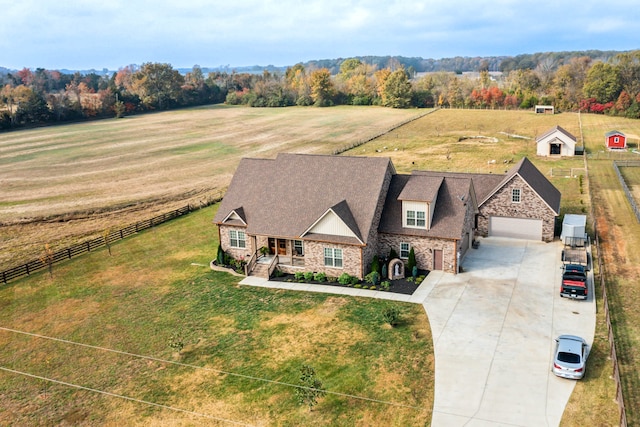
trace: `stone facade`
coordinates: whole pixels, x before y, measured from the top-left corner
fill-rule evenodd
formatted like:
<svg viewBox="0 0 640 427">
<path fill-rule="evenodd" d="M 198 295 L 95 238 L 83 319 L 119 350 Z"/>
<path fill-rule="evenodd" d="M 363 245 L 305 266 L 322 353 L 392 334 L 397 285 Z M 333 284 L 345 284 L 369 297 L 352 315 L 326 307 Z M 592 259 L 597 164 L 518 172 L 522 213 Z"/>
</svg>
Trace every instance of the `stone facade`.
<svg viewBox="0 0 640 427">
<path fill-rule="evenodd" d="M 359 277 L 368 274 L 374 255 L 379 254 L 379 247 L 378 243 L 379 239 L 377 226 L 374 227 L 371 227 L 370 233 L 366 241 L 368 242 L 367 246 L 363 249 L 363 264 Z M 384 206 L 386 197 L 392 178 L 392 171 L 390 166 L 387 170 L 383 183 L 383 188 L 379 196 L 376 209 L 374 216 L 374 220 L 373 224 L 379 224 Z"/>
<path fill-rule="evenodd" d="M 489 217 L 494 216 L 535 219 L 542 219 L 543 223 L 543 241 L 548 242 L 553 241 L 555 228 L 555 214 L 536 192 L 533 191 L 526 182 L 524 182 L 520 176 L 515 175 L 511 180 L 493 195 L 479 208 L 480 212 L 477 223 L 477 231 L 479 235 L 488 236 L 489 230 Z M 512 203 L 512 189 L 519 188 L 521 191 L 521 201 L 518 203 Z"/>
<path fill-rule="evenodd" d="M 407 243 L 414 249 L 417 267 L 424 270 L 434 270 L 433 250 L 443 250 L 443 271 L 451 273 L 455 273 L 457 262 L 457 254 L 456 241 L 443 239 L 416 236 L 396 235 L 381 233 L 379 237 L 379 245 L 381 253 L 387 255 L 392 248 L 399 254 L 400 252 L 400 243 Z"/>
<path fill-rule="evenodd" d="M 240 260 L 244 260 L 249 258 L 245 256 L 253 254 L 256 249 L 254 245 L 254 239 L 247 234 L 245 239 L 246 243 L 246 248 L 233 248 L 230 244 L 230 240 L 229 231 L 233 230 L 245 232 L 245 228 L 241 227 L 225 226 L 219 226 L 220 234 L 220 242 L 222 249 L 235 259 Z"/>
</svg>

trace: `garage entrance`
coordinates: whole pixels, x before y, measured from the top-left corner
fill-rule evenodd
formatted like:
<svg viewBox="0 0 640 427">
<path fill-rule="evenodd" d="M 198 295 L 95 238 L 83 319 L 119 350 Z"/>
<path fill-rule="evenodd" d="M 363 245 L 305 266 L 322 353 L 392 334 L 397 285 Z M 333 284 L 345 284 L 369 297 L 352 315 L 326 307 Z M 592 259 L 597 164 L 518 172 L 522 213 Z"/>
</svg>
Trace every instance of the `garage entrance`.
<svg viewBox="0 0 640 427">
<path fill-rule="evenodd" d="M 491 216 L 489 222 L 489 236 L 498 237 L 502 237 L 542 241 L 542 220 L 538 219 L 532 219 L 504 217 Z"/>
</svg>

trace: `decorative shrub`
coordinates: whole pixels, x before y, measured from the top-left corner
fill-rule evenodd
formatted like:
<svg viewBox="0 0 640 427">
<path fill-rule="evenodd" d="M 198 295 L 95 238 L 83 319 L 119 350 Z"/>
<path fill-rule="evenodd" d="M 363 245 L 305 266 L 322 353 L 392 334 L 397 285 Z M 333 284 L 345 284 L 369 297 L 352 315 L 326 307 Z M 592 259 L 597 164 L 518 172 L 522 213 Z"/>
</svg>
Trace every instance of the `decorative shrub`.
<svg viewBox="0 0 640 427">
<path fill-rule="evenodd" d="M 220 244 L 218 245 L 217 254 L 217 264 L 220 265 L 220 266 L 225 264 L 225 254 Z"/>
<path fill-rule="evenodd" d="M 413 247 L 411 247 L 409 253 L 407 264 L 407 267 L 408 271 L 413 271 L 413 268 L 417 266 L 416 265 L 415 252 Z"/>
<path fill-rule="evenodd" d="M 356 277 L 355 276 L 351 276 L 350 279 L 350 283 L 353 285 L 359 284 L 360 280 Z"/>
<path fill-rule="evenodd" d="M 371 267 L 370 271 L 373 272 L 380 272 L 380 268 L 379 259 L 377 255 L 374 255 L 374 256 L 371 263 Z"/>
<path fill-rule="evenodd" d="M 372 272 L 366 275 L 365 277 L 365 281 L 370 284 L 377 285 L 377 284 L 379 281 L 379 273 L 376 271 L 372 271 Z"/>
<path fill-rule="evenodd" d="M 372 290 L 376 290 L 377 289 L 376 286 L 372 286 L 368 289 Z"/>
<path fill-rule="evenodd" d="M 388 291 L 391 284 L 389 281 L 384 281 L 380 283 L 380 288 L 385 291 Z"/>
<path fill-rule="evenodd" d="M 326 279 L 327 281 L 332 283 L 337 282 L 338 278 L 333 276 L 328 276 Z"/>
<path fill-rule="evenodd" d="M 314 274 L 314 280 L 320 282 L 325 282 L 327 278 L 326 274 L 322 272 L 319 272 Z"/>
<path fill-rule="evenodd" d="M 418 283 L 418 285 L 422 283 L 425 278 L 426 277 L 422 275 L 417 277 L 416 277 L 415 282 L 417 285 Z"/>
<path fill-rule="evenodd" d="M 294 279 L 298 282 L 302 282 L 304 279 L 304 272 L 298 271 L 297 270 L 294 274 Z"/>
<path fill-rule="evenodd" d="M 391 248 L 390 250 L 389 257 L 390 260 L 397 258 L 398 258 L 398 255 L 395 249 Z"/>
<path fill-rule="evenodd" d="M 354 287 L 357 288 L 361 288 L 361 285 L 359 284 L 355 284 Z"/>
<path fill-rule="evenodd" d="M 314 273 L 312 272 L 305 272 L 304 275 L 304 280 L 307 282 L 312 281 L 314 277 Z"/>
<path fill-rule="evenodd" d="M 277 277 L 281 277 L 285 275 L 285 274 L 282 270 L 278 269 L 277 268 L 274 272 L 274 275 Z"/>
<path fill-rule="evenodd" d="M 382 278 L 387 278 L 388 276 L 388 268 L 386 263 L 384 263 L 381 268 L 381 274 Z"/>
<path fill-rule="evenodd" d="M 351 276 L 347 273 L 342 273 L 338 278 L 338 282 L 343 285 L 345 285 L 351 283 Z"/>
</svg>

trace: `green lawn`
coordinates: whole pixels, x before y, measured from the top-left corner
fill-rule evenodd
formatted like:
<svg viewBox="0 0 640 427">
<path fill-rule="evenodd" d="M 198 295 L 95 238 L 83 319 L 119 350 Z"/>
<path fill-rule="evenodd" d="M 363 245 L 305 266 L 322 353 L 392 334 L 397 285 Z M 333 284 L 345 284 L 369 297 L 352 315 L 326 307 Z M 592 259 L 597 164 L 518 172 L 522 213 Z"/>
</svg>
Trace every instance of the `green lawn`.
<svg viewBox="0 0 640 427">
<path fill-rule="evenodd" d="M 54 266 L 52 279 L 46 271 L 0 288 L 0 327 L 7 328 L 104 348 L 100 349 L 0 330 L 0 366 L 22 372 L 202 414 L 254 425 L 423 425 L 430 423 L 433 400 L 434 364 L 431 334 L 424 309 L 419 305 L 365 299 L 237 286 L 238 277 L 208 270 L 207 264 L 215 252 L 217 234 L 210 222 L 216 207 L 209 207 L 112 245 L 113 256 L 109 256 L 106 249 Z M 0 370 L 0 425 L 57 425 L 61 424 L 110 425 L 218 425 L 214 419 L 168 410 Z M 329 392 L 312 411 L 297 404 L 294 388 L 253 378 L 296 384 L 302 364 L 312 365 Z M 398 306 L 403 312 L 401 325 L 391 328 L 382 321 L 381 313 L 388 306 Z M 178 353 L 169 342 L 183 342 L 184 348 Z M 132 354 L 113 353 L 109 349 Z"/>
</svg>

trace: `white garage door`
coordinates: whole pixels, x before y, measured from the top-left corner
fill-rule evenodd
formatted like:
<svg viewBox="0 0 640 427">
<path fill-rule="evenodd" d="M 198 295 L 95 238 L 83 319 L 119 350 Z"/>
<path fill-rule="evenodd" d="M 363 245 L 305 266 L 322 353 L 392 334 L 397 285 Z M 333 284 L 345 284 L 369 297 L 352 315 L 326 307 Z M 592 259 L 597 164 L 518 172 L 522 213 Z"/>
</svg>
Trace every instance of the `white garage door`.
<svg viewBox="0 0 640 427">
<path fill-rule="evenodd" d="M 532 240 L 542 240 L 542 220 L 538 219 L 528 219 L 505 217 L 499 217 L 491 216 L 489 223 L 489 236 L 514 238 Z"/>
</svg>

